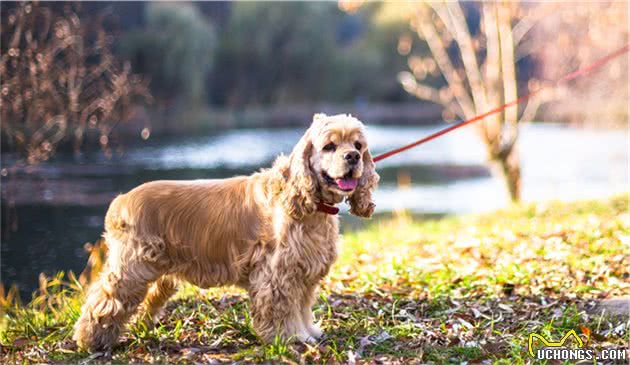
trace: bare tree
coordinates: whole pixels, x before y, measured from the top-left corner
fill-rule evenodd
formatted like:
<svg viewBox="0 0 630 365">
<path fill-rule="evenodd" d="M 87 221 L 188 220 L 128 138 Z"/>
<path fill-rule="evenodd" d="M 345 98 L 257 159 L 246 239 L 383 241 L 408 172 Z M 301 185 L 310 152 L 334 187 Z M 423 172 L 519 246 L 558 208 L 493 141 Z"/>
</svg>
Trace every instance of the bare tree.
<svg viewBox="0 0 630 365">
<path fill-rule="evenodd" d="M 135 96 L 147 101 L 149 97 L 145 83 L 137 76 L 132 74 L 128 63 L 120 64 L 113 55 L 111 49 L 113 38 L 103 27 L 104 15 L 86 21 L 77 15 L 76 5 L 63 4 L 61 14 L 56 14 L 49 5 L 45 6 L 35 2 L 18 3 L 7 11 L 3 11 L 1 28 L 0 91 L 1 127 L 7 143 L 21 155 L 26 163 L 33 164 L 48 159 L 62 139 L 68 138 L 73 141 L 75 149 L 80 149 L 88 130 L 98 131 L 100 145 L 108 152 L 109 135 L 115 124 L 129 119 Z"/>
<path fill-rule="evenodd" d="M 596 2 L 580 2 L 571 6 L 556 7 L 552 13 L 539 21 L 530 33 L 526 42 L 532 45 L 527 48 L 536 48 L 541 78 L 550 79 L 590 64 L 604 55 L 629 43 L 629 3 L 625 1 L 598 1 Z M 547 119 L 560 120 L 582 125 L 628 128 L 629 80 L 628 57 L 624 55 L 597 72 L 596 76 L 579 78 L 569 85 L 562 85 L 557 88 L 558 101 L 544 106 L 542 111 Z"/>
<path fill-rule="evenodd" d="M 399 79 L 405 90 L 419 98 L 440 104 L 445 107 L 445 119 L 451 120 L 457 117 L 467 119 L 486 112 L 518 98 L 516 62 L 520 54 L 517 48 L 534 21 L 533 15 L 541 15 L 535 12 L 527 17 L 519 4 L 503 2 L 485 2 L 478 6 L 481 18 L 478 31 L 472 32 L 461 4 L 455 2 L 439 3 L 418 3 L 413 6 L 414 15 L 410 20 L 411 26 L 421 40 L 425 41 L 432 56 L 426 59 L 416 56 L 409 57 L 410 72 L 399 73 Z M 521 194 L 521 172 L 518 149 L 518 123 L 532 120 L 545 95 L 540 95 L 530 99 L 527 105 L 520 110 L 517 106 L 510 107 L 476 124 L 480 136 L 486 146 L 488 159 L 495 173 L 503 178 L 512 201 L 519 201 Z M 444 78 L 445 84 L 441 89 L 430 85 L 426 77 L 431 75 Z M 400 39 L 407 43 L 413 41 L 408 37 Z M 411 47 L 403 45 L 400 49 L 409 51 Z"/>
</svg>

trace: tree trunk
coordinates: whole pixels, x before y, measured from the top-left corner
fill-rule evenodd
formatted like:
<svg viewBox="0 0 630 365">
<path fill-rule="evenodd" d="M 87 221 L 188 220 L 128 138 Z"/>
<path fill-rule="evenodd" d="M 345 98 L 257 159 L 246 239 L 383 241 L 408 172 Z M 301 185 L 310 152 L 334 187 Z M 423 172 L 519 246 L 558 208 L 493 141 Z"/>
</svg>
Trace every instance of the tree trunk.
<svg viewBox="0 0 630 365">
<path fill-rule="evenodd" d="M 516 142 L 509 151 L 509 152 L 499 155 L 494 158 L 493 165 L 495 165 L 494 171 L 501 179 L 505 184 L 511 200 L 514 203 L 519 202 L 521 198 L 521 171 L 519 154 Z"/>
</svg>

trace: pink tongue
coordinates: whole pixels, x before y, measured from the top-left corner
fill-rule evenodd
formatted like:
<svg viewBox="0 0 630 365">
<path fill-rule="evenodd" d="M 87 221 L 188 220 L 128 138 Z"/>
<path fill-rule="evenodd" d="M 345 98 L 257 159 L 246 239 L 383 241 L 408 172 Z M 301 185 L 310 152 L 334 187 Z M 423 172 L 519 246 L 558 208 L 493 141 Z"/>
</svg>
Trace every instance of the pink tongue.
<svg viewBox="0 0 630 365">
<path fill-rule="evenodd" d="M 340 189 L 345 190 L 351 190 L 355 189 L 358 183 L 358 179 L 353 179 L 346 178 L 342 179 L 337 179 L 336 182 Z"/>
</svg>

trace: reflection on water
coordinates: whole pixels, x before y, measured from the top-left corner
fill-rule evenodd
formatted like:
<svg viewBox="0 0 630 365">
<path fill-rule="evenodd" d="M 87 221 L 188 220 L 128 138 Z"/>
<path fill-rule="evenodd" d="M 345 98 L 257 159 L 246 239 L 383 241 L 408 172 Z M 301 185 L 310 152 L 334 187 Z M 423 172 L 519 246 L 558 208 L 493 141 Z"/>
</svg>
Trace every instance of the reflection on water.
<svg viewBox="0 0 630 365">
<path fill-rule="evenodd" d="M 50 274 L 58 270 L 80 270 L 84 264 L 83 243 L 98 239 L 102 230 L 102 220 L 109 201 L 116 195 L 146 181 L 164 179 L 222 178 L 240 174 L 248 174 L 270 164 L 277 154 L 288 153 L 303 133 L 302 128 L 234 130 L 183 139 L 150 139 L 144 146 L 132 148 L 112 161 L 107 161 L 99 154 L 87 154 L 78 161 L 69 155 L 59 155 L 49 163 L 13 177 L 9 185 L 4 177 L 2 183 L 2 283 L 18 282 L 24 294 L 36 287 L 38 273 L 43 271 Z M 397 209 L 408 209 L 418 213 L 439 214 L 462 213 L 492 210 L 507 205 L 507 197 L 500 181 L 491 178 L 484 164 L 484 149 L 471 128 L 464 128 L 424 145 L 377 163 L 382 182 L 375 196 L 378 212 L 382 213 Z M 628 176 L 628 134 L 622 131 L 577 130 L 555 125 L 526 125 L 521 128 L 521 150 L 523 169 L 523 194 L 525 200 L 570 199 L 604 196 L 627 190 Z M 367 131 L 370 148 L 375 155 L 416 140 L 445 126 L 437 125 L 430 127 L 369 126 Z M 15 209 L 8 209 L 7 197 L 15 201 Z"/>
<path fill-rule="evenodd" d="M 377 163 L 382 176 L 380 188 L 376 195 L 377 211 L 390 211 L 394 209 L 409 209 L 417 212 L 434 213 L 462 213 L 491 210 L 507 205 L 508 200 L 500 181 L 492 179 L 484 165 L 486 151 L 472 128 L 464 128 L 427 144 Z M 528 125 L 521 127 L 521 144 L 523 171 L 523 197 L 525 201 L 552 199 L 575 199 L 601 196 L 626 190 L 628 171 L 628 151 L 627 134 L 621 131 L 581 130 L 555 125 Z M 184 167 L 201 169 L 234 168 L 254 169 L 262 165 L 268 165 L 277 154 L 289 152 L 302 133 L 300 129 L 281 129 L 277 130 L 259 130 L 231 131 L 211 140 L 201 137 L 184 142 L 134 151 L 125 163 L 155 170 L 167 170 Z M 432 127 L 394 127 L 372 126 L 367 129 L 370 148 L 375 155 L 408 143 L 438 130 L 445 125 L 437 125 Z M 399 188 L 398 178 L 401 174 L 410 175 L 412 185 L 408 188 Z"/>
</svg>

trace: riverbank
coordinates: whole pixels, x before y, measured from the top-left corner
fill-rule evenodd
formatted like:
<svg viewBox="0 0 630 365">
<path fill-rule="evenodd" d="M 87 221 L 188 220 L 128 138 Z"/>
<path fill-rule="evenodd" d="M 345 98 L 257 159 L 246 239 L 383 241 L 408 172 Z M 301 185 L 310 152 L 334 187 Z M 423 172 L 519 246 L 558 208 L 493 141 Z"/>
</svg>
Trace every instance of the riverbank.
<svg viewBox="0 0 630 365">
<path fill-rule="evenodd" d="M 176 108 L 166 112 L 158 110 L 151 110 L 146 112 L 145 117 L 149 118 L 158 133 L 173 134 L 206 131 L 210 129 L 257 128 L 307 127 L 312 122 L 312 118 L 315 113 L 338 114 L 350 114 L 371 125 L 429 125 L 441 122 L 443 108 L 438 105 L 421 101 L 398 103 L 374 103 L 359 101 L 354 103 L 342 104 L 325 103 L 253 106 L 241 109 L 228 109 L 203 107 L 192 109 Z"/>
<path fill-rule="evenodd" d="M 315 113 L 338 114 L 352 114 L 370 125 L 397 125 L 420 126 L 433 125 L 442 121 L 442 106 L 426 102 L 376 103 L 360 101 L 354 103 L 342 104 L 323 103 L 253 106 L 241 109 L 217 108 L 206 106 L 173 106 L 167 107 L 135 106 L 128 121 L 113 123 L 114 127 L 108 136 L 111 147 L 130 147 L 144 144 L 147 139 L 163 137 L 175 138 L 203 134 L 215 133 L 232 129 L 249 128 L 285 128 L 296 127 L 305 128 L 309 126 Z M 101 147 L 99 140 L 101 132 L 95 128 L 88 128 L 85 133 L 81 151 L 98 151 Z M 72 152 L 75 148 L 73 139 L 74 130 L 68 129 L 57 147 L 58 151 Z M 2 132 L 0 148 L 3 153 L 12 152 L 13 145 L 6 139 L 6 135 Z"/>
<path fill-rule="evenodd" d="M 112 354 L 90 354 L 77 352 L 70 338 L 72 325 L 79 313 L 81 286 L 78 281 L 62 277 L 42 282 L 43 292 L 25 307 L 15 307 L 5 295 L 0 333 L 1 363 L 44 362 L 76 362 L 88 358 L 92 361 L 182 363 L 283 361 L 287 362 L 416 363 L 533 363 L 526 353 L 528 333 L 538 333 L 550 339 L 559 339 L 567 330 L 576 330 L 590 349 L 624 346 L 630 339 L 627 318 L 611 316 L 597 312 L 598 304 L 607 299 L 630 295 L 630 256 L 630 219 L 627 194 L 597 201 L 529 204 L 487 214 L 451 217 L 432 220 L 416 220 L 405 214 L 344 235 L 339 259 L 324 285 L 314 311 L 328 337 L 316 346 L 283 343 L 261 345 L 252 329 L 245 296 L 241 291 L 228 289 L 202 291 L 186 286 L 168 306 L 167 314 L 156 328 L 150 330 L 138 324 L 133 325 Z"/>
</svg>

